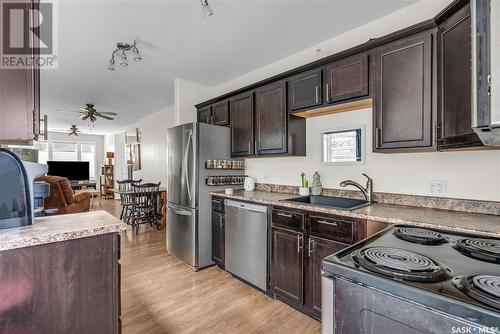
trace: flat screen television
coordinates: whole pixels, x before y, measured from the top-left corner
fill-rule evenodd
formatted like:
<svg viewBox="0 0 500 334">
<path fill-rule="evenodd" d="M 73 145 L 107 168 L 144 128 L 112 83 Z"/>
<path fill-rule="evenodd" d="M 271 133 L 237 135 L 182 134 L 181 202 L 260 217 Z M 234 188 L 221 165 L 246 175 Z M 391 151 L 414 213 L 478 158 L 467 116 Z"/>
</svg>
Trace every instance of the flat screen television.
<svg viewBox="0 0 500 334">
<path fill-rule="evenodd" d="M 89 180 L 89 161 L 47 161 L 48 169 L 48 175 L 65 177 L 72 181 L 76 181 Z"/>
</svg>

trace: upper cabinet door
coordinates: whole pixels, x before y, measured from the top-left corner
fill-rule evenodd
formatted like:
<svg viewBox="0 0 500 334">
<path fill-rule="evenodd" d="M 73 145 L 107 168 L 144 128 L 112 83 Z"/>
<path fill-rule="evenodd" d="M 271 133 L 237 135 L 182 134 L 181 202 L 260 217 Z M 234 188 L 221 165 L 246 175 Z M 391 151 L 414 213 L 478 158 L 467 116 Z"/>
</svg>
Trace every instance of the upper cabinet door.
<svg viewBox="0 0 500 334">
<path fill-rule="evenodd" d="M 231 138 L 231 156 L 243 156 L 252 155 L 255 153 L 254 148 L 254 92 L 249 92 L 236 96 L 230 100 Z"/>
<path fill-rule="evenodd" d="M 320 69 L 307 72 L 288 79 L 288 98 L 289 110 L 292 111 L 304 109 L 321 105 L 322 103 L 322 70 Z"/>
<path fill-rule="evenodd" d="M 212 124 L 217 125 L 228 125 L 229 123 L 229 100 L 225 100 L 220 102 L 213 104 L 212 109 Z"/>
<path fill-rule="evenodd" d="M 326 67 L 325 77 L 325 98 L 327 103 L 331 103 L 362 97 L 368 95 L 368 54 L 362 54 L 350 57 L 334 62 Z"/>
<path fill-rule="evenodd" d="M 286 153 L 287 151 L 287 123 L 286 96 L 286 82 L 279 82 L 260 88 L 255 91 L 256 142 L 256 153 L 260 155 Z"/>
<path fill-rule="evenodd" d="M 208 106 L 198 109 L 197 121 L 200 122 L 210 124 L 212 123 L 212 108 L 211 106 Z"/>
<path fill-rule="evenodd" d="M 441 148 L 448 148 L 471 146 L 482 146 L 481 142 L 471 127 L 471 87 L 472 83 L 471 43 L 471 25 L 470 6 L 466 5 L 439 26 L 438 35 L 438 126 L 438 143 Z"/>
<path fill-rule="evenodd" d="M 375 51 L 373 59 L 376 92 L 374 98 L 374 151 L 380 151 L 389 152 L 393 149 L 400 149 L 429 148 L 433 146 L 432 133 L 433 112 L 432 91 L 433 72 L 432 70 L 433 50 L 432 46 L 433 32 L 428 32 L 415 36 L 411 36 L 383 46 Z"/>
</svg>

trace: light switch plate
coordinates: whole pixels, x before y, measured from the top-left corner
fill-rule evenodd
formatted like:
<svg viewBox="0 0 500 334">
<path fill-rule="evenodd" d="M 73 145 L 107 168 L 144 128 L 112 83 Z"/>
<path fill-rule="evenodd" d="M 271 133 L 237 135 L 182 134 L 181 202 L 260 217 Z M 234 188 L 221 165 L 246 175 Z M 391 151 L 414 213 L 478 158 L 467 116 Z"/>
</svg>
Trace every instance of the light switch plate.
<svg viewBox="0 0 500 334">
<path fill-rule="evenodd" d="M 428 195 L 433 196 L 446 196 L 447 192 L 447 181 L 445 180 L 428 180 L 427 183 Z"/>
</svg>

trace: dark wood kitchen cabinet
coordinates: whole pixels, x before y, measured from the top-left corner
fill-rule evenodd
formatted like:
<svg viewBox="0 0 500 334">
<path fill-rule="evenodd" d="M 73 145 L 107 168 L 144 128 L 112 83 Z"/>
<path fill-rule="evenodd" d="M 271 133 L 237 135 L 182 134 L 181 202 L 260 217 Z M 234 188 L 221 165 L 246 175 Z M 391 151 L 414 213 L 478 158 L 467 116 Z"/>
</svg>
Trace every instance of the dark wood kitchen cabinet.
<svg viewBox="0 0 500 334">
<path fill-rule="evenodd" d="M 368 73 L 368 54 L 360 54 L 336 61 L 328 65 L 327 66 L 325 72 L 325 99 L 327 103 L 334 103 L 346 100 L 359 98 L 367 96 L 369 92 Z"/>
<path fill-rule="evenodd" d="M 288 79 L 288 105 L 289 111 L 296 111 L 319 106 L 323 103 L 322 90 L 322 69 L 315 69 L 295 76 Z"/>
<path fill-rule="evenodd" d="M 255 154 L 254 133 L 254 92 L 250 92 L 244 93 L 235 97 L 230 100 L 230 116 L 231 122 L 230 126 L 231 130 L 231 156 L 246 156 Z"/>
<path fill-rule="evenodd" d="M 228 99 L 223 101 L 219 102 L 212 105 L 212 124 L 217 125 L 228 125 L 229 123 L 229 103 Z"/>
<path fill-rule="evenodd" d="M 435 29 L 423 33 L 401 39 L 383 46 L 375 50 L 372 57 L 374 82 L 375 89 L 373 111 L 374 116 L 373 151 L 385 153 L 404 150 L 430 150 L 433 146 L 433 114 L 435 109 L 433 102 L 433 40 L 435 33 Z"/>
<path fill-rule="evenodd" d="M 287 153 L 287 120 L 288 116 L 286 108 L 286 82 L 279 82 L 259 88 L 255 92 L 255 128 L 256 154 L 261 155 Z"/>
<path fill-rule="evenodd" d="M 443 149 L 482 146 L 482 143 L 471 127 L 471 90 L 472 80 L 471 75 L 472 71 L 471 54 L 471 23 L 470 6 L 467 4 L 439 25 L 437 36 L 438 68 L 438 122 L 437 133 L 439 149 Z"/>
<path fill-rule="evenodd" d="M 224 206 L 224 202 L 222 198 L 213 197 L 212 201 L 212 260 L 221 268 L 225 268 L 225 227 Z"/>
<path fill-rule="evenodd" d="M 24 69 L 0 69 L 0 144 L 10 144 L 31 145 L 42 133 L 47 140 L 47 117 L 40 119 L 40 69 L 32 67 Z M 31 11 L 31 7 L 38 7 L 38 1 L 34 1 L 18 4 L 29 14 L 36 28 L 38 20 L 38 15 L 35 15 L 36 11 Z M 24 41 L 28 41 L 30 37 L 28 34 L 32 31 L 27 26 L 30 22 L 26 19 L 24 32 L 26 33 Z M 26 44 L 25 49 L 31 56 L 35 57 L 39 55 L 39 51 L 31 51 Z M 8 40 L 8 32 L 6 29 L 3 33 L 4 42 Z M 41 131 L 41 124 L 43 121 L 45 130 Z M 1 0 L 0 6 L 9 1 Z"/>
<path fill-rule="evenodd" d="M 280 297 L 293 305 L 303 305 L 303 268 L 304 234 L 300 232 L 276 227 L 272 227 L 271 246 L 271 291 L 278 297 Z"/>
<path fill-rule="evenodd" d="M 349 245 L 347 244 L 338 242 L 327 239 L 310 235 L 308 239 L 307 248 L 306 280 L 305 305 L 318 319 L 321 315 L 321 280 L 322 260 L 326 257 L 339 251 Z"/>
<path fill-rule="evenodd" d="M 203 123 L 211 124 L 212 122 L 212 106 L 208 106 L 198 109 L 197 117 L 197 121 Z"/>
<path fill-rule="evenodd" d="M 113 233 L 10 250 L 0 252 L 0 279 L 4 291 L 17 291 L 13 300 L 2 300 L 2 308 L 0 308 L 0 333 L 103 333 L 108 334 L 121 333 L 120 308 L 120 239 L 118 234 Z"/>
</svg>

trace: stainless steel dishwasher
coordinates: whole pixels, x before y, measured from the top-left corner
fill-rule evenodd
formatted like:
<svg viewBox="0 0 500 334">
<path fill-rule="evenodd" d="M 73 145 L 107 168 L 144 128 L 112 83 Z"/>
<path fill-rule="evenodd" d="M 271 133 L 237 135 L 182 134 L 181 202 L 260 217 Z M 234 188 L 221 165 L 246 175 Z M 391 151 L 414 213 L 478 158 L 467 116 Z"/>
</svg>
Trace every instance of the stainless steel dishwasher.
<svg viewBox="0 0 500 334">
<path fill-rule="evenodd" d="M 267 207 L 258 205 L 229 200 L 225 200 L 225 269 L 229 272 L 238 277 L 267 292 L 267 237 L 268 233 L 267 214 Z"/>
</svg>

